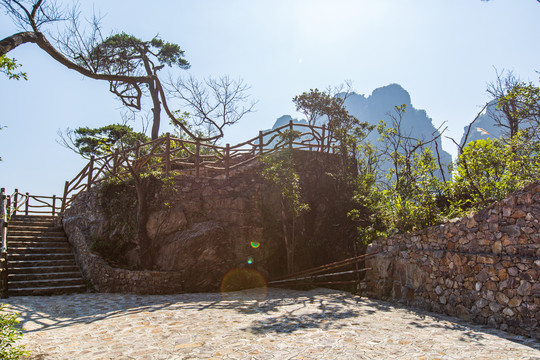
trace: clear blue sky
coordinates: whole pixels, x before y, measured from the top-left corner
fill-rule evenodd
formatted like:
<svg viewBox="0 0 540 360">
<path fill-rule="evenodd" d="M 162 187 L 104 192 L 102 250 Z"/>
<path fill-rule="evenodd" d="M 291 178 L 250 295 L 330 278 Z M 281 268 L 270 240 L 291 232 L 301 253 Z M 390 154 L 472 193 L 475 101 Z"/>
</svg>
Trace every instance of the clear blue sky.
<svg viewBox="0 0 540 360">
<path fill-rule="evenodd" d="M 240 125 L 227 130 L 226 141 L 233 144 L 255 136 L 260 129 L 270 128 L 276 118 L 284 114 L 299 117 L 291 101 L 294 96 L 312 88 L 324 88 L 350 79 L 358 93 L 369 95 L 375 88 L 397 82 L 409 92 L 415 107 L 426 110 L 436 126 L 446 121 L 449 128 L 448 135 L 460 139 L 463 130 L 487 100 L 486 85 L 495 78 L 495 68 L 512 70 L 523 79 L 539 83 L 536 70 L 540 70 L 540 4 L 535 0 L 371 0 L 229 0 L 171 1 L 113 0 L 85 1 L 80 10 L 89 17 L 94 9 L 106 16 L 103 22 L 105 33 L 123 31 L 147 40 L 158 34 L 165 40 L 180 44 L 192 66 L 189 71 L 196 77 L 227 75 L 243 78 L 250 86 L 252 98 L 259 101 L 256 112 L 246 117 Z M 87 79 L 55 62 L 35 45 L 26 44 L 8 54 L 21 62 L 29 77 L 29 81 L 16 81 L 0 76 L 0 125 L 8 126 L 0 132 L 0 186 L 40 195 L 61 194 L 64 181 L 73 178 L 86 163 L 76 155 L 57 144 L 57 130 L 82 126 L 98 127 L 120 121 L 120 104 L 108 90 L 107 82 Z M 3 12 L 0 16 L 0 39 L 17 31 Z M 456 153 L 450 142 L 444 142 L 445 150 Z"/>
</svg>

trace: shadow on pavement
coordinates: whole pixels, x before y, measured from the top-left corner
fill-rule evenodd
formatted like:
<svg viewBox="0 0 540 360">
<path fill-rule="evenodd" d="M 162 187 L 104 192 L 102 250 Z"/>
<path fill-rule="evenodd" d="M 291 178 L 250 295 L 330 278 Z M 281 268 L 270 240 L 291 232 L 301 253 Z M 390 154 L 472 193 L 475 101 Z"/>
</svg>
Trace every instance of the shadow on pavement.
<svg viewBox="0 0 540 360">
<path fill-rule="evenodd" d="M 222 294 L 214 293 L 158 295 L 92 293 L 41 297 L 13 297 L 6 300 L 7 310 L 18 312 L 21 318 L 24 331 L 30 333 L 79 324 L 88 324 L 102 320 L 139 313 L 148 313 L 149 319 L 155 311 L 198 310 L 214 309 L 233 310 L 244 315 L 258 314 L 263 315 L 241 330 L 255 334 L 278 333 L 288 334 L 303 329 L 319 329 L 326 330 L 346 328 L 348 324 L 357 325 L 358 321 L 374 316 L 376 321 L 387 312 L 402 311 L 410 326 L 424 328 L 453 330 L 460 331 L 462 341 L 473 342 L 482 340 L 487 333 L 540 350 L 540 342 L 487 327 L 465 323 L 458 319 L 411 308 L 378 300 L 370 299 L 335 290 L 321 288 L 308 291 L 273 289 L 254 289 Z M 421 321 L 428 315 L 436 321 L 425 322 Z"/>
</svg>

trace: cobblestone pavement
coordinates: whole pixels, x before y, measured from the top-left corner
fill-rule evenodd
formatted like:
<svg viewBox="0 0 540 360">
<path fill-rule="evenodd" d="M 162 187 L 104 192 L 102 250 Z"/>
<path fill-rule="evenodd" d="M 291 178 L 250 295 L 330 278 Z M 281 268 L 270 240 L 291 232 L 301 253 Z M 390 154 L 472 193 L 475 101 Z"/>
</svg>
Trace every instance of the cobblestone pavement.
<svg viewBox="0 0 540 360">
<path fill-rule="evenodd" d="M 489 328 L 463 323 L 456 319 L 404 308 L 387 303 L 332 290 L 320 289 L 305 291 L 270 289 L 266 294 L 260 289 L 222 295 L 218 294 L 192 294 L 149 296 L 129 294 L 105 294 L 93 293 L 45 297 L 14 297 L 7 299 L 9 309 L 20 313 L 25 334 L 22 341 L 31 352 L 29 359 L 316 359 L 540 359 L 540 342 Z"/>
</svg>

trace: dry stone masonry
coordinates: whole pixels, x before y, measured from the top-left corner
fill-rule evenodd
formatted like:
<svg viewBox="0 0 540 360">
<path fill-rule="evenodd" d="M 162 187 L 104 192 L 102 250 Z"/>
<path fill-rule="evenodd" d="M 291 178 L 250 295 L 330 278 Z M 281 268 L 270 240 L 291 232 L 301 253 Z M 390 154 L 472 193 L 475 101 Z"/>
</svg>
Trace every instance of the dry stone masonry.
<svg viewBox="0 0 540 360">
<path fill-rule="evenodd" d="M 464 319 L 540 339 L 540 224 L 540 182 L 536 182 L 479 212 L 472 216 L 453 220 L 441 225 L 408 234 L 398 235 L 375 241 L 368 249 L 369 253 L 379 253 L 367 263 L 372 270 L 367 273 L 368 292 L 375 297 L 399 300 L 437 312 L 457 316 Z"/>
</svg>

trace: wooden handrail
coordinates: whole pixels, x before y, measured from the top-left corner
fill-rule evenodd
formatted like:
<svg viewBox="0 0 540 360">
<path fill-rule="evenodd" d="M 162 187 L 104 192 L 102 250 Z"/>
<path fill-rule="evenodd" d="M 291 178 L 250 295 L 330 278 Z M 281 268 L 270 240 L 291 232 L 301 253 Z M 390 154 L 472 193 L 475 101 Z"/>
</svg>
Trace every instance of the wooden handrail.
<svg viewBox="0 0 540 360">
<path fill-rule="evenodd" d="M 319 126 L 296 123 L 291 122 L 266 132 L 260 131 L 258 136 L 233 146 L 227 144 L 225 147 L 213 144 L 203 143 L 198 140 L 186 140 L 174 138 L 168 133 L 163 137 L 143 144 L 139 142 L 133 147 L 121 150 L 117 149 L 114 153 L 97 158 L 92 157 L 89 162 L 79 173 L 76 177 L 66 183 L 61 203 L 60 213 L 64 211 L 79 194 L 94 185 L 112 176 L 122 176 L 128 174 L 126 162 L 143 156 L 150 156 L 150 160 L 146 162 L 144 168 L 161 168 L 167 173 L 175 169 L 194 170 L 196 178 L 201 176 L 201 169 L 210 169 L 216 171 L 222 171 L 226 178 L 230 176 L 230 171 L 259 157 L 289 147 L 303 150 L 323 152 L 332 150 L 337 142 L 325 125 Z M 287 131 L 301 129 L 298 138 L 291 141 L 275 141 Z"/>
<path fill-rule="evenodd" d="M 8 291 L 8 272 L 7 274 L 8 266 L 8 259 L 7 255 L 8 251 L 7 235 L 8 225 L 8 201 L 9 197 L 5 194 L 5 188 L 1 188 L 0 193 L 0 235 L 1 239 L 0 260 L 0 298 L 6 298 L 9 296 Z"/>
</svg>

